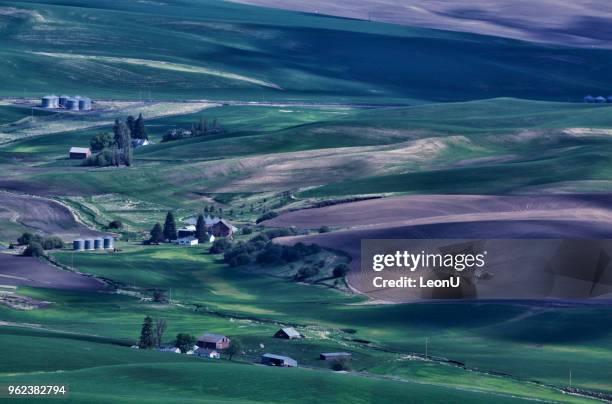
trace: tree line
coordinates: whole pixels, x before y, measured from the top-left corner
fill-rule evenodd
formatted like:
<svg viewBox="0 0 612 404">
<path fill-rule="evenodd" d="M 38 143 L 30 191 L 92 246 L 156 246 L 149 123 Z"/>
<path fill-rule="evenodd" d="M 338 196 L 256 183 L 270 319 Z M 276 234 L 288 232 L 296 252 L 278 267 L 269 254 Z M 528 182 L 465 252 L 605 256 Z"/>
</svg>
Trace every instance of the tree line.
<svg viewBox="0 0 612 404">
<path fill-rule="evenodd" d="M 210 124 L 206 118 L 201 117 L 199 122 L 192 124 L 191 129 L 181 128 L 174 128 L 167 131 L 162 138 L 162 142 L 166 142 L 170 141 L 183 139 L 224 133 L 225 131 L 216 118 L 211 122 Z"/>
</svg>

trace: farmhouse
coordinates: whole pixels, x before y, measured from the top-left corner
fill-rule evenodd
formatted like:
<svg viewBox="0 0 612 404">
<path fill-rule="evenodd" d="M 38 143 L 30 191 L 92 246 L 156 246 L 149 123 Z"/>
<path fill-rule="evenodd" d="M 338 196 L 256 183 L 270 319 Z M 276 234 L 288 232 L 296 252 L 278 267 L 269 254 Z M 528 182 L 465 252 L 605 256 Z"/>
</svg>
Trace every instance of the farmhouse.
<svg viewBox="0 0 612 404">
<path fill-rule="evenodd" d="M 289 357 L 267 353 L 261 356 L 261 363 L 265 365 L 271 366 L 288 367 L 297 367 L 297 361 Z"/>
<path fill-rule="evenodd" d="M 221 219 L 211 227 L 211 232 L 213 236 L 218 237 L 231 237 L 237 229 L 237 228 L 225 219 Z"/>
<path fill-rule="evenodd" d="M 230 346 L 231 340 L 227 337 L 223 335 L 208 333 L 206 333 L 197 339 L 197 344 L 200 348 L 221 350 L 226 349 Z"/>
<path fill-rule="evenodd" d="M 320 354 L 320 358 L 321 360 L 330 361 L 345 360 L 349 360 L 352 358 L 352 354 L 347 352 L 332 352 L 330 353 L 322 353 Z"/>
<path fill-rule="evenodd" d="M 275 338 L 294 339 L 298 339 L 302 338 L 302 335 L 296 330 L 292 327 L 286 327 L 277 331 L 274 335 Z"/>
<path fill-rule="evenodd" d="M 178 238 L 194 237 L 196 232 L 196 227 L 193 225 L 189 225 L 184 227 L 177 230 L 177 234 Z"/>
<path fill-rule="evenodd" d="M 198 239 L 194 237 L 182 237 L 184 238 L 179 238 L 176 240 L 175 241 L 177 245 L 186 246 L 191 246 L 198 245 Z"/>
<path fill-rule="evenodd" d="M 220 359 L 220 354 L 217 350 L 213 349 L 198 349 L 194 354 L 199 357 L 202 357 L 212 359 Z"/>
<path fill-rule="evenodd" d="M 91 156 L 91 152 L 89 148 L 77 147 L 71 147 L 69 151 L 69 158 L 72 159 L 85 159 L 90 156 Z"/>
</svg>

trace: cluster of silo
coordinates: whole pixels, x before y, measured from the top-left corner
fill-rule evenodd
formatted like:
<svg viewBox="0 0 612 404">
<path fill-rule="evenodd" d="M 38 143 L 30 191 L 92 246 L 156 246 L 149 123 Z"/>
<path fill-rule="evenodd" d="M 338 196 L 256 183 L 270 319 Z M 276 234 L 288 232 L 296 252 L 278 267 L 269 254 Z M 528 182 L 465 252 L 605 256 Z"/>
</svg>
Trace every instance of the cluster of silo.
<svg viewBox="0 0 612 404">
<path fill-rule="evenodd" d="M 88 111 L 92 109 L 92 100 L 87 97 L 76 96 L 72 97 L 65 95 L 58 96 L 52 95 L 48 95 L 43 97 L 42 96 L 41 105 L 44 108 L 53 109 L 57 109 L 61 108 L 73 111 Z"/>
<path fill-rule="evenodd" d="M 103 237 L 94 238 L 86 239 L 75 239 L 73 242 L 73 250 L 77 251 L 90 250 L 114 249 L 114 238 L 111 236 L 105 236 Z"/>
</svg>

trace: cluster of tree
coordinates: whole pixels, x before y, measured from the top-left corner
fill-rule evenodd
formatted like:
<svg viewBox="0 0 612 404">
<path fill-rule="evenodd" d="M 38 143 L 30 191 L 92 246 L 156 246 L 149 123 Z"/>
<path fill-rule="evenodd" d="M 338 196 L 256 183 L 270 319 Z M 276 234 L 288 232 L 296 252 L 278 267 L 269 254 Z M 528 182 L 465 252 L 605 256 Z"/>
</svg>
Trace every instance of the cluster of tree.
<svg viewBox="0 0 612 404">
<path fill-rule="evenodd" d="M 147 242 L 155 244 L 175 240 L 177 239 L 177 231 L 175 219 L 173 213 L 169 211 L 166 216 L 163 228 L 159 222 L 155 224 L 150 233 L 150 238 Z"/>
<path fill-rule="evenodd" d="M 181 128 L 174 128 L 167 131 L 162 138 L 162 142 L 172 141 L 177 140 L 196 137 L 219 134 L 224 133 L 224 129 L 219 123 L 216 118 L 210 124 L 206 118 L 200 118 L 199 122 L 192 124 L 191 129 Z"/>
<path fill-rule="evenodd" d="M 284 246 L 272 243 L 270 237 L 263 233 L 254 237 L 247 242 L 239 242 L 233 245 L 225 246 L 223 250 L 224 256 L 224 261 L 233 267 L 249 264 L 255 262 L 262 264 L 281 264 L 295 262 L 305 257 L 319 253 L 321 250 L 320 246 L 313 244 L 307 245 L 303 243 L 298 243 L 292 246 Z"/>
<path fill-rule="evenodd" d="M 27 246 L 22 255 L 38 257 L 43 255 L 45 250 L 60 249 L 64 247 L 64 243 L 60 238 L 55 236 L 45 237 L 33 233 L 25 232 L 17 239 L 18 244 Z"/>
<path fill-rule="evenodd" d="M 162 339 L 167 327 L 167 320 L 160 318 L 155 321 L 155 325 L 153 320 L 150 316 L 146 316 L 143 323 L 141 330 L 140 337 L 138 343 L 139 348 L 144 349 L 151 349 L 155 347 L 159 347 L 162 343 Z"/>
<path fill-rule="evenodd" d="M 146 129 L 143 117 L 141 113 L 136 120 L 133 116 L 129 116 L 124 123 L 117 118 L 113 127 L 113 133 L 100 133 L 94 136 L 90 141 L 91 150 L 95 153 L 84 161 L 84 165 L 95 166 L 118 166 L 122 165 L 131 166 L 133 162 L 132 147 L 132 139 L 148 139 L 148 135 Z"/>
</svg>

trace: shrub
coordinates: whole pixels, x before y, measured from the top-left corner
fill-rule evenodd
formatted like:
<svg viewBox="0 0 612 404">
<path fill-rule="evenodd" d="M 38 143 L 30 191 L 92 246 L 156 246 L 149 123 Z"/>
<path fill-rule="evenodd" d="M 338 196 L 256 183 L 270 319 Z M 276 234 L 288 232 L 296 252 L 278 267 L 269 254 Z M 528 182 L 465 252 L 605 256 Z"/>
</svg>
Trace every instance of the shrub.
<svg viewBox="0 0 612 404">
<path fill-rule="evenodd" d="M 167 304 L 169 301 L 165 290 L 157 290 L 153 292 L 153 302 Z"/>
<path fill-rule="evenodd" d="M 38 243 L 42 243 L 42 238 L 40 235 L 31 233 L 29 232 L 25 232 L 17 240 L 20 245 L 28 245 L 34 242 Z"/>
<path fill-rule="evenodd" d="M 252 234 L 253 230 L 252 228 L 247 226 L 242 228 L 241 232 L 243 235 L 247 235 Z"/>
<path fill-rule="evenodd" d="M 64 243 L 63 242 L 60 238 L 55 236 L 50 236 L 52 237 L 44 238 L 41 244 L 44 250 L 60 249 L 64 247 Z"/>
<path fill-rule="evenodd" d="M 231 246 L 231 242 L 228 240 L 224 238 L 219 238 L 214 241 L 209 251 L 212 254 L 218 254 L 223 253 L 227 248 L 228 250 Z"/>
<path fill-rule="evenodd" d="M 195 337 L 189 334 L 185 333 L 180 333 L 176 335 L 175 346 L 180 349 L 182 353 L 186 353 L 187 351 L 191 350 L 196 341 Z"/>
<path fill-rule="evenodd" d="M 337 360 L 339 361 L 334 361 L 330 366 L 332 370 L 337 371 L 350 371 L 351 369 L 349 364 L 348 361 L 344 360 Z"/>
<path fill-rule="evenodd" d="M 321 226 L 318 231 L 320 233 L 326 233 L 331 231 L 329 227 L 327 226 Z"/>
<path fill-rule="evenodd" d="M 349 270 L 349 267 L 345 264 L 344 263 L 336 266 L 333 270 L 333 276 L 336 278 L 345 277 Z"/>
<path fill-rule="evenodd" d="M 274 211 L 270 211 L 259 217 L 256 221 L 256 223 L 259 223 L 267 220 L 272 219 L 278 216 L 278 213 Z"/>
<path fill-rule="evenodd" d="M 121 229 L 123 226 L 122 222 L 118 220 L 114 220 L 110 222 L 109 221 L 108 228 L 111 229 Z"/>
<path fill-rule="evenodd" d="M 24 256 L 36 257 L 40 257 L 44 255 L 44 251 L 42 246 L 41 244 L 36 242 L 31 242 L 26 248 L 23 253 Z"/>
</svg>

